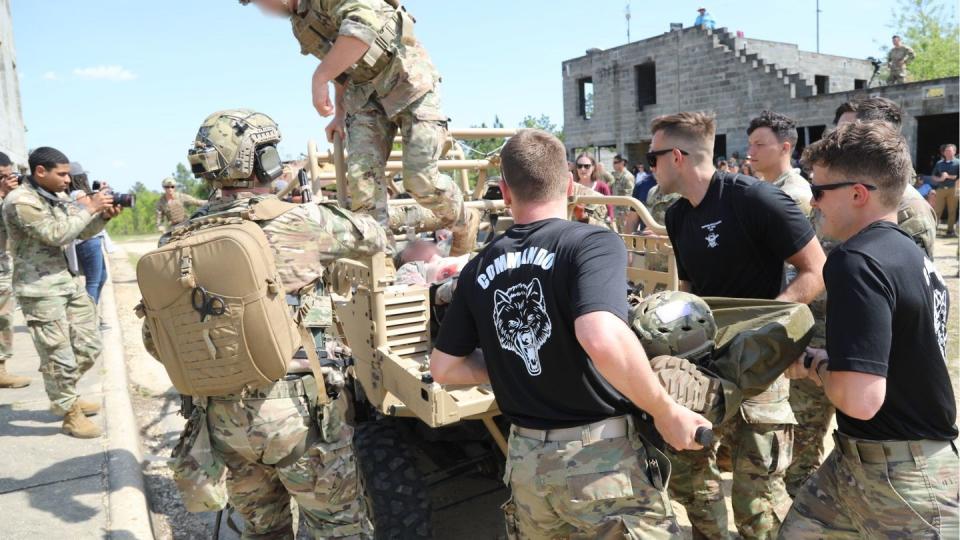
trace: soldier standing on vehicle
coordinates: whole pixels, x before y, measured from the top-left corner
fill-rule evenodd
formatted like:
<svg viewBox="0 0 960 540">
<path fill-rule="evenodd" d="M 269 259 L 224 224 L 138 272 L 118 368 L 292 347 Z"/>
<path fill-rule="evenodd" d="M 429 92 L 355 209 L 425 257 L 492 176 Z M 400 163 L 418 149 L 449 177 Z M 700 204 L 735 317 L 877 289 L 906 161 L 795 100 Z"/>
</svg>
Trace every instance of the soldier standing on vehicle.
<svg viewBox="0 0 960 540">
<path fill-rule="evenodd" d="M 788 371 L 789 377 L 813 379 L 836 407 L 838 428 L 834 435 L 835 448 L 813 477 L 802 486 L 781 529 L 781 539 L 834 538 L 957 538 L 960 533 L 958 510 L 960 467 L 957 448 L 956 403 L 947 362 L 949 297 L 946 284 L 934 264 L 896 224 L 899 198 L 914 173 L 907 142 L 891 125 L 881 122 L 858 122 L 842 126 L 804 151 L 804 162 L 814 169 L 814 206 L 821 210 L 824 232 L 843 243 L 833 249 L 823 271 L 828 293 L 826 349 L 809 349 Z"/>
<path fill-rule="evenodd" d="M 156 223 L 158 232 L 164 232 L 163 221 L 166 220 L 168 224 L 167 230 L 180 223 L 186 220 L 189 216 L 186 206 L 189 205 L 196 207 L 203 206 L 206 202 L 185 193 L 176 191 L 177 184 L 175 179 L 168 177 L 162 181 L 163 192 L 156 204 Z"/>
<path fill-rule="evenodd" d="M 656 168 L 658 186 L 664 194 L 678 193 L 683 197 L 667 210 L 665 222 L 675 253 L 681 290 L 704 296 L 775 299 L 808 304 L 824 288 L 820 273 L 825 257 L 807 217 L 785 193 L 770 184 L 749 177 L 718 172 L 712 164 L 715 119 L 709 114 L 687 112 L 655 119 L 650 130 L 655 134 L 646 161 Z M 740 415 L 720 428 L 734 452 L 732 502 L 737 529 L 744 538 L 769 538 L 775 534 L 791 503 L 782 478 L 790 459 L 794 418 L 788 402 L 789 383 L 782 377 L 761 394 L 741 404 Z M 727 515 L 714 447 L 700 452 L 679 453 L 673 457 L 674 476 L 670 483 L 671 493 L 686 506 L 696 535 L 725 539 L 728 535 Z M 797 277 L 783 290 L 784 262 L 797 268 Z"/>
<path fill-rule="evenodd" d="M 635 182 L 635 178 L 626 168 L 627 164 L 626 160 L 618 153 L 613 159 L 613 164 L 612 183 L 610 183 L 611 193 L 614 196 L 631 196 Z M 617 206 L 614 208 L 616 225 L 618 231 L 623 231 L 626 224 L 626 218 L 628 214 L 628 207 L 624 206 Z"/>
<path fill-rule="evenodd" d="M 346 398 L 342 391 L 342 373 L 323 364 L 323 384 L 318 384 L 309 366 L 295 360 L 291 364 L 286 377 L 272 384 L 238 387 L 235 393 L 196 400 L 193 425 L 208 426 L 211 452 L 226 464 L 228 498 L 245 522 L 244 538 L 293 538 L 290 497 L 295 498 L 306 519 L 301 525 L 317 538 L 371 538 L 371 528 L 362 499 L 352 444 L 353 428 L 345 422 Z M 336 207 L 313 203 L 296 204 L 281 202 L 271 192 L 271 182 L 282 173 L 276 146 L 281 138 L 278 126 L 266 115 L 248 110 L 225 110 L 210 115 L 201 126 L 189 155 L 192 171 L 221 193 L 186 224 L 216 216 L 246 215 L 262 228 L 273 254 L 282 291 L 299 306 L 294 323 L 311 329 L 315 343 L 303 343 L 304 347 L 315 346 L 321 359 L 326 357 L 326 334 L 332 324 L 332 306 L 324 288 L 325 267 L 340 258 L 366 257 L 383 250 L 387 242 L 385 233 L 370 216 L 353 215 Z M 324 387 L 333 394 L 328 404 L 315 400 Z M 159 353 L 148 331 L 144 345 L 156 357 Z"/>
<path fill-rule="evenodd" d="M 695 439 L 697 428 L 711 426 L 706 419 L 678 405 L 660 386 L 637 339 L 627 325 L 626 249 L 620 237 L 611 231 L 567 220 L 567 198 L 572 188 L 567 176 L 563 143 L 541 130 L 521 130 L 508 141 L 502 152 L 502 192 L 517 224 L 493 241 L 462 270 L 455 296 L 446 314 L 431 359 L 431 373 L 440 384 L 492 384 L 501 411 L 512 423 L 505 481 L 512 489 L 512 500 L 504 506 L 509 533 L 524 538 L 552 538 L 574 536 L 588 538 L 670 538 L 680 534 L 665 489 L 669 466 L 661 452 L 638 435 L 636 421 L 630 414 L 637 406 L 650 414 L 667 443 L 680 450 L 700 448 Z M 470 356 L 479 346 L 484 357 Z"/>
<path fill-rule="evenodd" d="M 68 269 L 63 249 L 77 239 L 88 239 L 102 231 L 108 220 L 119 214 L 121 208 L 113 205 L 111 192 L 100 192 L 71 201 L 65 193 L 71 184 L 69 159 L 57 149 L 41 146 L 29 156 L 30 175 L 4 199 L 2 211 L 13 261 L 13 288 L 40 359 L 40 370 L 53 413 L 64 417 L 62 429 L 65 434 L 80 438 L 95 438 L 102 434 L 101 429 L 85 416 L 99 413 L 99 404 L 81 400 L 77 392 L 77 382 L 94 364 L 102 349 L 95 304 L 77 279 Z"/>
<path fill-rule="evenodd" d="M 313 104 L 321 116 L 335 116 L 325 130 L 329 140 L 337 133 L 347 141 L 347 175 L 350 183 L 351 209 L 356 212 L 372 213 L 383 226 L 388 226 L 387 196 L 384 169 L 398 129 L 403 140 L 403 186 L 418 203 L 433 212 L 443 226 L 453 231 L 452 256 L 468 253 L 475 247 L 480 217 L 479 212 L 464 207 L 462 193 L 450 177 L 439 172 L 438 161 L 447 137 L 447 118 L 441 110 L 439 87 L 440 77 L 427 52 L 414 36 L 414 19 L 394 0 L 239 0 L 244 6 L 252 1 L 266 11 L 289 17 L 303 54 L 312 54 L 321 60 L 312 79 Z M 328 94 L 331 81 L 336 91 L 335 107 Z"/>
<path fill-rule="evenodd" d="M 20 388 L 28 386 L 31 382 L 29 378 L 13 375 L 7 372 L 5 366 L 7 360 L 12 357 L 14 332 L 13 327 L 13 315 L 16 307 L 12 285 L 12 263 L 10 255 L 7 249 L 7 237 L 5 228 L 0 221 L 0 388 Z M 17 188 L 19 184 L 19 175 L 15 172 L 13 164 L 9 157 L 4 153 L 0 152 L 0 205 L 10 192 Z"/>
<path fill-rule="evenodd" d="M 912 48 L 903 44 L 900 35 L 893 35 L 892 40 L 893 47 L 888 53 L 887 60 L 888 70 L 889 68 L 888 85 L 907 83 L 908 72 L 907 65 L 915 59 L 916 55 Z"/>
</svg>

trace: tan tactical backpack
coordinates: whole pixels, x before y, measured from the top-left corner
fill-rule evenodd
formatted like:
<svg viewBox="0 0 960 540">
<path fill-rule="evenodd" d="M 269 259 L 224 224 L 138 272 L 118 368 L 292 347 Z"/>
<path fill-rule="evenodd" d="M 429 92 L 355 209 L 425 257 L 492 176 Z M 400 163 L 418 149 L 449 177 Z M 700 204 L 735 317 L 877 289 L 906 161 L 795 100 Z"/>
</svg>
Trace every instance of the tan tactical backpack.
<svg viewBox="0 0 960 540">
<path fill-rule="evenodd" d="M 175 229 L 169 243 L 143 256 L 137 264 L 137 277 L 142 297 L 143 311 L 159 357 L 178 393 L 195 396 L 215 396 L 238 392 L 247 385 L 256 386 L 274 382 L 286 375 L 289 362 L 300 345 L 300 335 L 294 322 L 266 235 L 254 221 L 273 218 L 292 207 L 279 201 L 263 201 L 244 213 L 214 215 Z"/>
</svg>

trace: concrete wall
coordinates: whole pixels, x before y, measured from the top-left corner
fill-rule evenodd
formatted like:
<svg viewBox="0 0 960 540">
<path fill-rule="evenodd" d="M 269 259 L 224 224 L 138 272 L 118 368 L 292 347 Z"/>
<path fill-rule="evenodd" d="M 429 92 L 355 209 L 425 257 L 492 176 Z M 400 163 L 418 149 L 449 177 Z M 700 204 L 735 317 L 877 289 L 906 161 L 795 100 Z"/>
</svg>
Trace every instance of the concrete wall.
<svg viewBox="0 0 960 540">
<path fill-rule="evenodd" d="M 26 167 L 27 163 L 27 151 L 24 122 L 22 117 L 19 84 L 16 68 L 16 56 L 15 52 L 12 20 L 10 12 L 10 0 L 0 0 L 0 151 L 9 155 L 15 164 Z"/>
<path fill-rule="evenodd" d="M 649 124 L 657 116 L 692 110 L 713 111 L 717 116 L 718 133 L 726 136 L 727 155 L 737 151 L 744 156 L 747 143 L 746 129 L 751 119 L 765 109 L 774 110 L 795 118 L 800 126 L 832 126 L 834 109 L 841 103 L 866 91 L 852 91 L 854 78 L 868 79 L 873 69 L 869 61 L 798 51 L 795 45 L 746 40 L 746 53 L 742 41 L 721 29 L 713 33 L 697 28 L 688 28 L 563 62 L 564 130 L 568 149 L 590 146 L 614 146 L 632 161 L 640 160 L 650 138 Z M 905 107 L 904 133 L 913 147 L 916 142 L 916 116 L 957 112 L 958 87 L 954 78 L 870 89 L 869 94 L 887 96 Z M 638 110 L 634 66 L 651 61 L 656 62 L 657 103 Z M 591 120 L 584 119 L 579 113 L 579 79 L 592 76 L 594 87 L 594 111 Z M 831 76 L 830 94 L 818 96 L 812 86 L 815 74 Z M 927 97 L 926 88 L 943 86 L 943 97 Z M 792 61 L 801 72 L 794 71 Z"/>
</svg>

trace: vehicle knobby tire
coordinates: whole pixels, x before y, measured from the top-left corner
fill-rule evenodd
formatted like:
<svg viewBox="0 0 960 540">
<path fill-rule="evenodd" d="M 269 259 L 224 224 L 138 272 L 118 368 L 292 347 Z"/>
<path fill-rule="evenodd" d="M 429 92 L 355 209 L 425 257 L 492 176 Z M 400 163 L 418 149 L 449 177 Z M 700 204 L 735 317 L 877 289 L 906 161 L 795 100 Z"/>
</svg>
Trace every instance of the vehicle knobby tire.
<svg viewBox="0 0 960 540">
<path fill-rule="evenodd" d="M 380 540 L 399 540 L 432 538 L 432 513 L 429 492 L 417 467 L 413 448 L 404 440 L 402 429 L 391 421 L 380 420 L 360 423 L 355 430 L 354 445 L 365 495 L 375 528 L 375 539 Z"/>
</svg>

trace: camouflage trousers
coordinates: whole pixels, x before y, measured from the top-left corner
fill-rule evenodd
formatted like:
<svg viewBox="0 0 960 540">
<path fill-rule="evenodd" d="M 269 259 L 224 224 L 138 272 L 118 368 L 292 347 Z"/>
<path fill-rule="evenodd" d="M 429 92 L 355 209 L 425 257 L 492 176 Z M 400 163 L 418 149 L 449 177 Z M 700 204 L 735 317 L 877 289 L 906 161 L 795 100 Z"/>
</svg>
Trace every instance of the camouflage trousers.
<svg viewBox="0 0 960 540">
<path fill-rule="evenodd" d="M 12 357 L 13 345 L 13 317 L 16 305 L 12 288 L 10 272 L 0 272 L 0 367 L 4 366 L 6 361 Z"/>
<path fill-rule="evenodd" d="M 248 391 L 241 395 L 211 398 L 208 403 L 207 420 L 213 449 L 223 460 L 227 468 L 227 489 L 230 501 L 245 521 L 243 539 L 293 538 L 290 496 L 295 499 L 304 516 L 303 524 L 315 538 L 372 538 L 372 526 L 366 516 L 352 444 L 353 430 L 344 420 L 346 406 L 343 397 L 322 409 L 319 431 L 312 419 L 307 397 L 293 383 L 282 381 L 275 384 Z"/>
<path fill-rule="evenodd" d="M 741 415 L 716 429 L 717 439 L 725 438 L 732 448 L 733 481 L 732 502 L 737 529 L 745 539 L 774 537 L 790 506 L 790 499 L 784 486 L 784 473 L 789 462 L 792 445 L 792 425 L 748 423 Z M 721 473 L 716 463 L 717 442 L 714 447 L 694 452 L 667 451 L 673 465 L 673 474 L 669 487 L 671 496 L 685 507 L 694 530 L 694 535 L 714 539 L 730 537 L 728 516 L 721 481 Z"/>
<path fill-rule="evenodd" d="M 445 228 L 452 226 L 463 219 L 463 194 L 450 177 L 439 172 L 438 163 L 447 135 L 446 121 L 439 119 L 440 98 L 437 90 L 429 92 L 395 117 L 389 118 L 374 96 L 362 108 L 347 115 L 346 126 L 348 145 L 347 174 L 350 185 L 351 207 L 352 211 L 372 214 L 384 227 L 389 225 L 385 167 L 398 129 L 402 137 L 403 187 L 422 206 L 431 211 Z"/>
<path fill-rule="evenodd" d="M 814 382 L 808 379 L 790 381 L 790 404 L 798 423 L 794 428 L 793 458 L 786 472 L 785 480 L 787 492 L 794 498 L 801 487 L 809 477 L 813 475 L 823 462 L 825 454 L 824 439 L 835 411 L 822 389 L 816 386 Z"/>
<path fill-rule="evenodd" d="M 646 444 L 632 431 L 628 436 L 612 439 L 591 440 L 588 432 L 583 435 L 584 439 L 572 441 L 546 441 L 519 435 L 515 427 L 509 438 L 509 452 L 505 481 L 512 491 L 512 498 L 503 506 L 509 538 L 532 539 L 568 538 L 572 539 L 671 538 L 681 534 L 663 485 L 669 477 L 669 463 L 664 455 L 651 446 Z M 648 458 L 658 460 L 661 475 L 648 466 Z"/>
<path fill-rule="evenodd" d="M 788 539 L 935 538 L 959 538 L 960 528 L 958 479 L 960 471 L 956 442 L 915 441 L 885 442 L 857 440 L 835 433 L 836 447 L 813 477 L 802 487 L 781 529 L 780 538 Z"/>
<path fill-rule="evenodd" d="M 899 72 L 891 71 L 887 78 L 887 85 L 903 84 L 907 82 L 906 79 L 907 75 L 905 71 Z"/>
<path fill-rule="evenodd" d="M 103 347 L 95 306 L 86 291 L 78 286 L 70 295 L 45 297 L 22 297 L 18 298 L 30 334 L 40 358 L 40 371 L 43 379 L 46 392 L 54 410 L 64 413 L 70 409 L 78 398 L 76 386 L 80 378 L 93 366 Z"/>
</svg>

